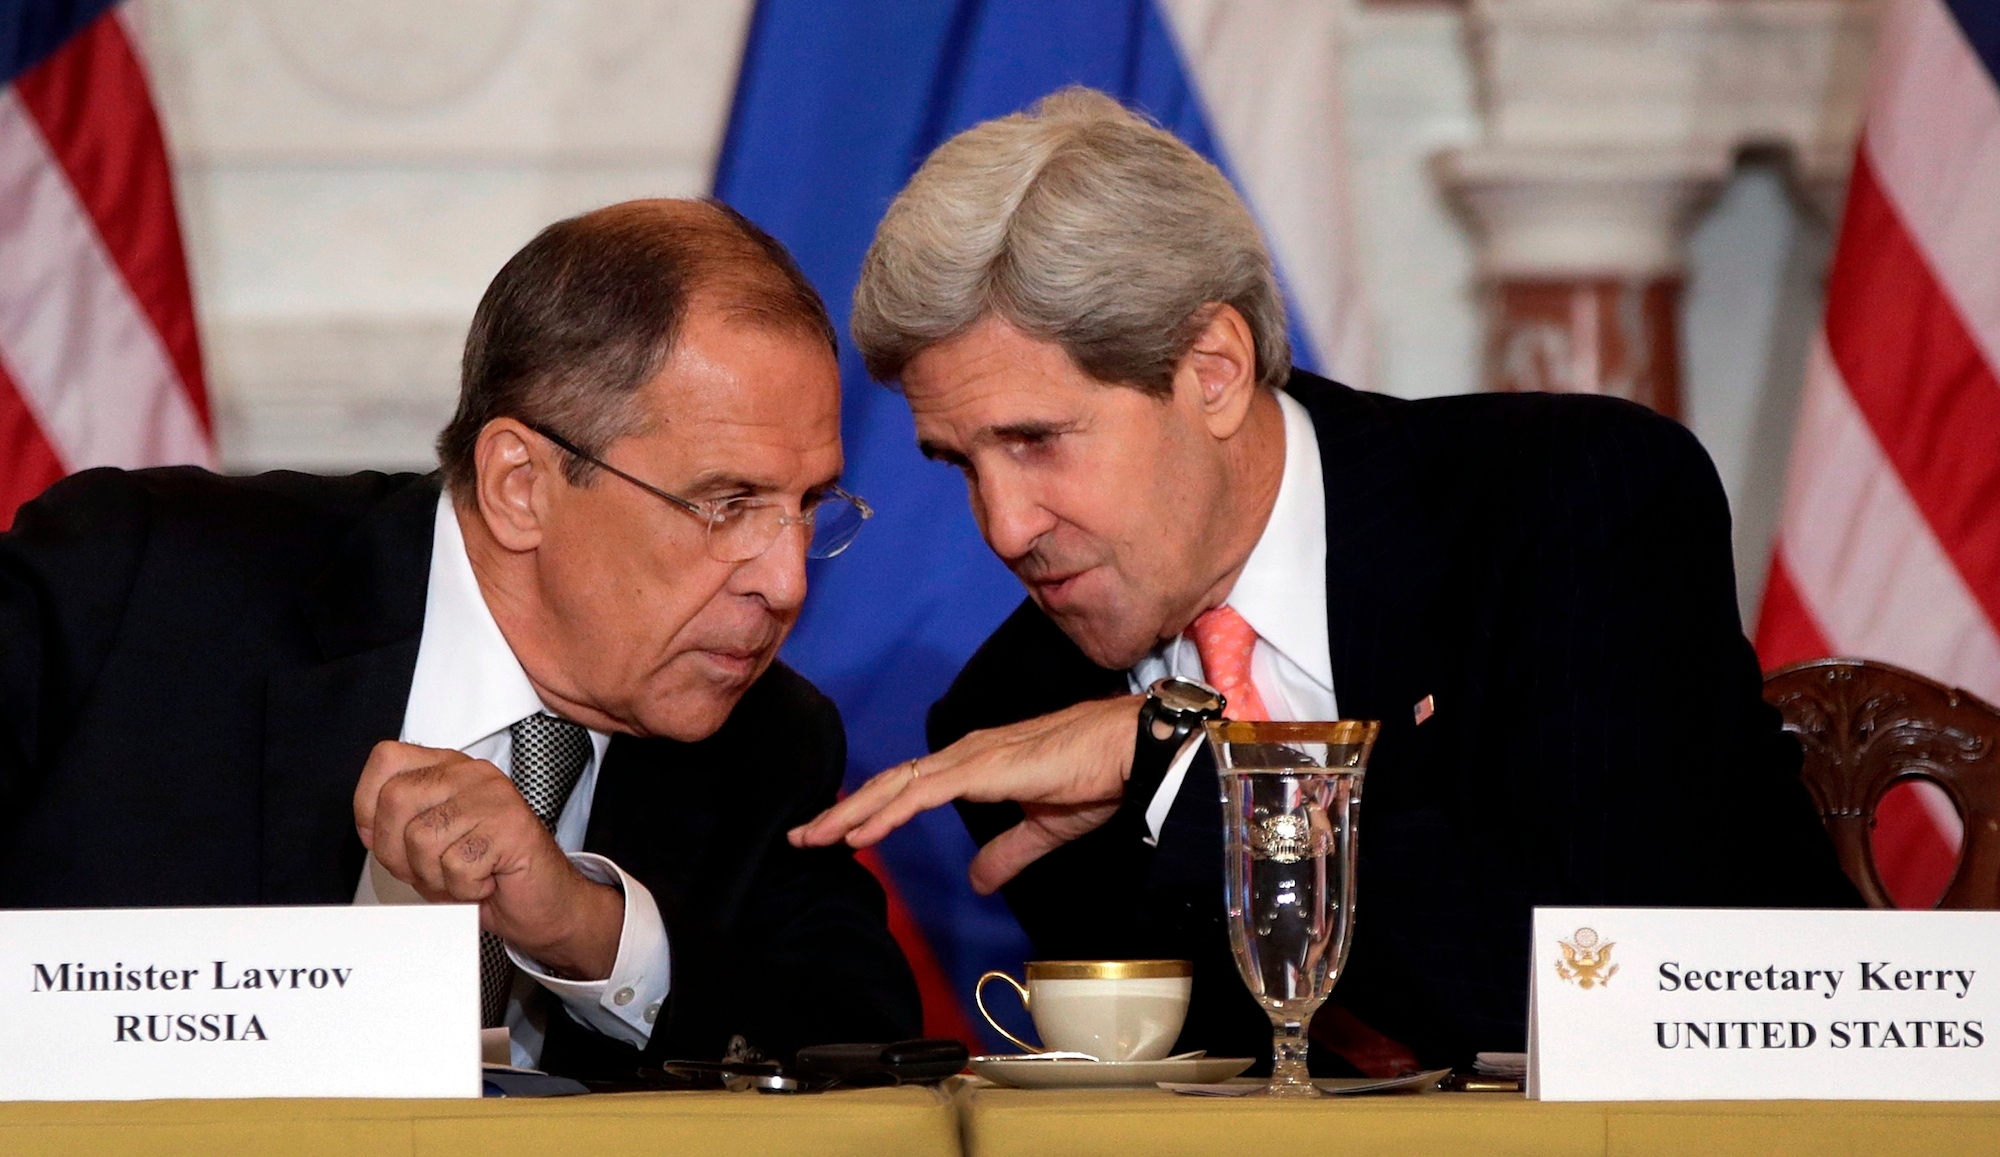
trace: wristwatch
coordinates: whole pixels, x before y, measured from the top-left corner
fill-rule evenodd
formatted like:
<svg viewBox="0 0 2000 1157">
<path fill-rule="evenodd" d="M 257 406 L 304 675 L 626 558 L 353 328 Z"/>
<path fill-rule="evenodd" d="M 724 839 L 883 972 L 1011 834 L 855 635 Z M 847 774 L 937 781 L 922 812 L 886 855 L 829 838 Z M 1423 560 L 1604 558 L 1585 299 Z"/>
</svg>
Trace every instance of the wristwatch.
<svg viewBox="0 0 2000 1157">
<path fill-rule="evenodd" d="M 1143 818 L 1175 758 L 1191 735 L 1199 731 L 1206 722 L 1222 718 L 1227 699 L 1216 689 L 1200 681 L 1174 676 L 1154 681 L 1139 712 L 1132 768 L 1125 789 L 1124 808 Z"/>
</svg>

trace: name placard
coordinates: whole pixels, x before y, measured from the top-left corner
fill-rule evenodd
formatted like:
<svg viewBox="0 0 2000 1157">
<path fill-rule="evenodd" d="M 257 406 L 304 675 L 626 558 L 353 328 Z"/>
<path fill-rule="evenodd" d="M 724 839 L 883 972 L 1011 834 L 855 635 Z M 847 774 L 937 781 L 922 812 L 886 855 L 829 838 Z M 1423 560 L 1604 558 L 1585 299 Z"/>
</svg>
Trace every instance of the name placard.
<svg viewBox="0 0 2000 1157">
<path fill-rule="evenodd" d="M 1813 1099 L 2000 1100 L 2000 912 L 1540 908 L 1534 914 L 1527 1093 L 1544 1100 Z"/>
<path fill-rule="evenodd" d="M 0 911 L 0 1015 L 8 1057 L 0 1066 L 0 1100 L 106 1100 L 259 1097 L 475 1097 L 481 1095 L 477 960 L 477 908 L 470 905 Z"/>
</svg>

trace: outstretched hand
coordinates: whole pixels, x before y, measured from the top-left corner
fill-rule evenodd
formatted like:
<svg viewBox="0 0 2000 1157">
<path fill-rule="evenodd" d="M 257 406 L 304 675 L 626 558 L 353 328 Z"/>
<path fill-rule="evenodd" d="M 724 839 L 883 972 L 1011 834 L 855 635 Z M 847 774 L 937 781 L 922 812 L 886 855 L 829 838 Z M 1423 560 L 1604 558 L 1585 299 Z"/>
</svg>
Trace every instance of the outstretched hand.
<svg viewBox="0 0 2000 1157">
<path fill-rule="evenodd" d="M 820 847 L 843 841 L 856 848 L 870 847 L 921 812 L 955 800 L 1020 803 L 1027 817 L 986 844 L 973 859 L 968 873 L 974 890 L 989 895 L 1040 856 L 1103 825 L 1119 808 L 1130 769 L 1141 696 L 1085 702 L 1039 718 L 972 733 L 934 754 L 885 770 L 811 821 L 788 833 L 794 847 Z"/>
</svg>

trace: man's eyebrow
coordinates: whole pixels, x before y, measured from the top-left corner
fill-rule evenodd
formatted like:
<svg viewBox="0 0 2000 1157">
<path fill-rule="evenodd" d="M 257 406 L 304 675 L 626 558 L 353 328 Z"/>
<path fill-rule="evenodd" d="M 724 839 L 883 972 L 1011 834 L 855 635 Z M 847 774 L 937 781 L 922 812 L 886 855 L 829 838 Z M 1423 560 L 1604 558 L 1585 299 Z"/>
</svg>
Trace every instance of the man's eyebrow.
<svg viewBox="0 0 2000 1157">
<path fill-rule="evenodd" d="M 767 495 L 780 489 L 777 485 L 722 471 L 713 471 L 699 475 L 688 484 L 684 496 L 694 499 L 705 499 L 719 495 L 742 496 L 756 496 Z M 840 484 L 842 474 L 836 473 L 807 487 L 803 493 L 809 498 L 822 497 Z"/>
<path fill-rule="evenodd" d="M 773 484 L 720 470 L 711 470 L 698 475 L 686 485 L 686 495 L 693 497 L 705 497 L 722 493 L 760 494 L 776 489 Z"/>
<path fill-rule="evenodd" d="M 986 427 L 976 432 L 970 440 L 975 444 L 1003 441 L 1037 441 L 1072 431 L 1078 427 L 1079 423 L 1052 421 L 1023 421 Z M 964 453 L 931 440 L 919 439 L 918 448 L 925 458 L 957 465 L 967 461 Z"/>
<path fill-rule="evenodd" d="M 1039 421 L 1023 421 L 988 428 L 982 432 L 985 437 L 1007 440 L 1039 440 L 1070 431 L 1077 425 L 1073 422 Z"/>
</svg>

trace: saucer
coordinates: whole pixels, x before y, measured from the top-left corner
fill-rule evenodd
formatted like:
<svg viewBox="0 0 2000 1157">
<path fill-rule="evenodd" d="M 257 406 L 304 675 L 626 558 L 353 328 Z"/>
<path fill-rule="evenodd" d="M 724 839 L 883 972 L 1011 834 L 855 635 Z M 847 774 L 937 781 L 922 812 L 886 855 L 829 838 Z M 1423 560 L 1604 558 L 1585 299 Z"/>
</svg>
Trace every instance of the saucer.
<svg viewBox="0 0 2000 1157">
<path fill-rule="evenodd" d="M 970 1058 L 969 1065 L 975 1074 L 1002 1085 L 1026 1089 L 1046 1089 L 1099 1087 L 1149 1087 L 1161 1082 L 1209 1083 L 1225 1081 L 1253 1065 L 1255 1059 L 1203 1057 L 1175 1060 L 1125 1062 L 1034 1058 L 1023 1056 L 989 1055 Z"/>
<path fill-rule="evenodd" d="M 1323 1094 L 1330 1096 L 1409 1091 L 1428 1092 L 1437 1088 L 1441 1080 L 1451 1074 L 1451 1070 L 1447 1068 L 1409 1074 L 1393 1078 L 1313 1078 L 1312 1083 Z M 1163 1083 L 1161 1087 L 1176 1094 L 1215 1097 L 1241 1097 L 1261 1094 L 1269 1087 L 1267 1081 L 1247 1079 L 1215 1083 Z"/>
</svg>

